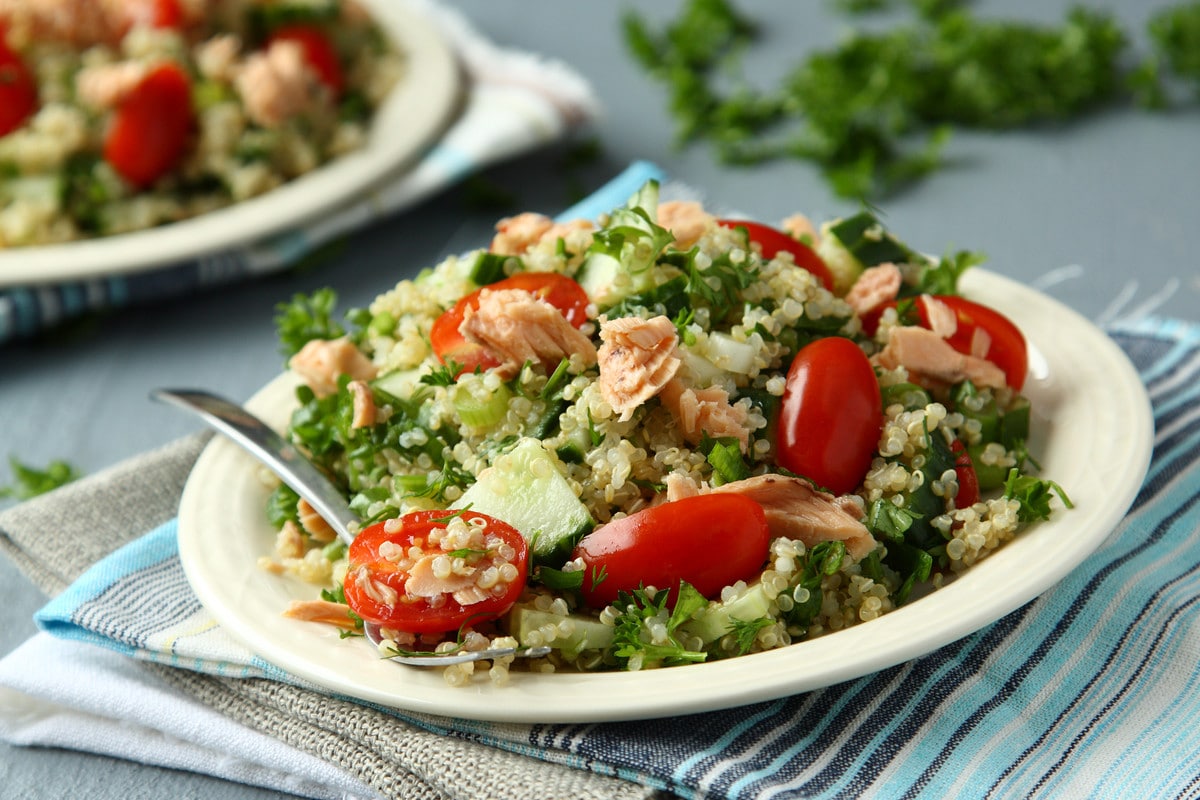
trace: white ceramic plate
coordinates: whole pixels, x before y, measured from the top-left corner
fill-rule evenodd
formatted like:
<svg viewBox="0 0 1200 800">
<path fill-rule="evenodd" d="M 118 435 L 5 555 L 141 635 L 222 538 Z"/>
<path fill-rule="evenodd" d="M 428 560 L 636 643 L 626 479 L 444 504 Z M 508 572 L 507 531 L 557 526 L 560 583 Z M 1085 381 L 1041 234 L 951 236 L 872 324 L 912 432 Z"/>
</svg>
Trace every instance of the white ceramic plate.
<svg viewBox="0 0 1200 800">
<path fill-rule="evenodd" d="M 1000 308 L 1022 327 L 1031 346 L 1030 373 L 1025 390 L 1033 405 L 1031 443 L 1046 476 L 1060 482 L 1077 506 L 1035 526 L 944 588 L 867 624 L 781 649 L 723 661 L 635 673 L 533 675 L 513 672 L 511 684 L 497 688 L 484 679 L 468 688 L 450 688 L 436 669 L 402 666 L 380 659 L 362 639 L 342 639 L 328 626 L 285 619 L 279 615 L 291 599 L 314 597 L 317 590 L 258 570 L 257 558 L 271 553 L 274 535 L 262 513 L 267 493 L 257 463 L 225 439 L 214 439 L 199 459 L 185 489 L 180 510 L 179 543 L 182 563 L 199 598 L 229 632 L 271 663 L 335 692 L 393 708 L 465 718 L 531 722 L 584 722 L 656 717 L 712 710 L 787 696 L 852 679 L 930 652 L 991 623 L 1041 594 L 1091 554 L 1123 517 L 1145 475 L 1154 438 L 1149 400 L 1133 367 L 1115 343 L 1080 315 L 1049 298 L 1003 277 L 976 268 L 963 278 L 963 293 Z M 269 384 L 249 405 L 272 423 L 284 426 L 292 404 L 292 378 L 282 377 Z"/>
<path fill-rule="evenodd" d="M 54 245 L 0 249 L 0 287 L 102 277 L 139 272 L 240 246 L 301 225 L 363 193 L 407 167 L 444 128 L 459 103 L 461 80 L 456 58 L 448 43 L 424 14 L 414 12 L 408 3 L 397 0 L 363 0 L 364 5 L 407 58 L 407 72 L 377 111 L 366 146 L 260 196 L 183 221 L 143 231 Z"/>
</svg>

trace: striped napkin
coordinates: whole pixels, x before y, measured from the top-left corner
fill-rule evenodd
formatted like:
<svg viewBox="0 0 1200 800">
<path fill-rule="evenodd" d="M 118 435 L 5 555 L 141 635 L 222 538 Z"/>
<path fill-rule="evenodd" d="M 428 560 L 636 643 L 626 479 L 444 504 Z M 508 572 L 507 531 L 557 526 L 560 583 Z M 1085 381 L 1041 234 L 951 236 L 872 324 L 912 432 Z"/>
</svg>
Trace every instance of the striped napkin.
<svg viewBox="0 0 1200 800">
<path fill-rule="evenodd" d="M 554 141 L 593 118 L 599 109 L 588 83 L 566 65 L 523 52 L 500 48 L 479 34 L 459 12 L 427 0 L 409 0 L 436 23 L 460 59 L 465 72 L 466 94 L 462 110 L 442 137 L 426 151 L 418 162 L 390 183 L 302 229 L 287 231 L 248 246 L 136 274 L 105 276 L 59 284 L 0 287 L 0 343 L 28 337 L 85 313 L 144 304 L 287 269 L 327 244 L 375 222 L 409 208 L 482 168 Z"/>
<path fill-rule="evenodd" d="M 1193 722 L 1200 713 L 1200 628 L 1193 624 L 1200 587 L 1200 326 L 1179 321 L 1147 318 L 1112 324 L 1107 331 L 1133 362 L 1150 393 L 1157 431 L 1153 459 L 1143 486 L 1122 523 L 1091 557 L 1041 597 L 991 625 L 924 657 L 825 689 L 724 711 L 668 719 L 598 724 L 494 724 L 386 710 L 324 695 L 271 667 L 220 633 L 189 590 L 175 551 L 173 521 L 168 520 L 95 565 L 36 615 L 39 625 L 64 641 L 91 642 L 144 661 L 173 666 L 154 673 L 220 705 L 228 716 L 270 732 L 263 720 L 303 721 L 329 730 L 420 731 L 521 758 L 512 774 L 536 796 L 637 796 L 654 789 L 694 798 L 859 797 L 1175 797 L 1195 793 L 1200 783 L 1200 733 Z M 613 783 L 562 794 L 540 790 L 532 769 L 558 766 Z M 376 771 L 354 761 L 343 765 L 350 776 L 389 796 L 418 796 L 380 782 Z M 196 450 L 162 457 L 163 475 L 183 475 Z M 18 541 L 6 516 L 0 515 L 0 535 L 36 548 L 32 530 Z M 311 737 L 286 736 L 288 744 L 310 754 L 322 752 Z M 621 178 L 640 181 L 653 166 L 636 164 Z M 363 747 L 385 748 L 389 737 L 373 735 Z M 375 749 L 372 757 L 400 759 L 403 753 Z M 8 674 L 21 668 L 0 663 L 0 687 Z M 404 768 L 416 775 L 422 768 L 408 760 Z M 168 620 L 165 626 L 147 626 L 148 619 Z M 624 191 L 619 179 L 607 191 Z"/>
</svg>

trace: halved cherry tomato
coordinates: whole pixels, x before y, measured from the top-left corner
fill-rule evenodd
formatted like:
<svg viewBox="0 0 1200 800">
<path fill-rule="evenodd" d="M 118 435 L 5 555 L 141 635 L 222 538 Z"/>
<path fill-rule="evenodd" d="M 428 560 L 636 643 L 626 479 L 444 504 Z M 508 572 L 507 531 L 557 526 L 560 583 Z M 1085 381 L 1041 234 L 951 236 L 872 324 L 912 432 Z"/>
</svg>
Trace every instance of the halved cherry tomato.
<svg viewBox="0 0 1200 800">
<path fill-rule="evenodd" d="M 517 578 L 511 582 L 499 584 L 500 591 L 490 591 L 485 600 L 463 605 L 450 594 L 441 594 L 430 597 L 409 597 L 405 592 L 410 575 L 402 560 L 379 551 L 388 542 L 407 556 L 410 547 L 419 545 L 428 558 L 444 552 L 437 546 L 429 543 L 430 533 L 445 527 L 456 512 L 431 510 L 414 512 L 401 517 L 399 529 L 389 534 L 387 521 L 377 523 L 360 532 L 348 550 L 349 567 L 344 584 L 345 599 L 350 608 L 368 622 L 408 633 L 438 633 L 457 630 L 465 624 L 489 621 L 507 613 L 525 588 L 528 565 L 528 546 L 521 533 L 506 523 L 481 513 L 466 511 L 459 514 L 467 523 L 473 520 L 484 523 L 485 554 L 464 556 L 479 559 L 474 565 L 482 571 L 497 563 L 496 549 L 506 544 L 515 554 L 506 561 L 517 566 Z M 392 591 L 398 599 L 392 604 L 382 601 Z"/>
<path fill-rule="evenodd" d="M 865 353 L 848 338 L 831 337 L 815 340 L 800 350 L 790 366 L 779 412 L 776 462 L 782 467 L 804 477 L 838 495 L 854 491 L 865 476 L 878 443 L 883 418 L 880 391 L 874 371 Z"/>
<path fill-rule="evenodd" d="M 125 180 L 138 187 L 146 187 L 173 170 L 179 164 L 186 152 L 195 117 L 192 105 L 190 80 L 180 67 L 171 63 L 166 63 L 149 72 L 118 106 L 104 142 L 104 157 Z"/>
<path fill-rule="evenodd" d="M 341 61 L 335 48 L 326 33 L 316 26 L 302 24 L 295 24 L 281 27 L 273 31 L 268 38 L 268 43 L 279 41 L 290 41 L 299 44 L 303 51 L 305 60 L 313 69 L 322 82 L 331 89 L 336 97 L 342 93 L 345 83 Z"/>
<path fill-rule="evenodd" d="M 585 570 L 582 594 L 585 604 L 600 609 L 616 600 L 619 591 L 628 592 L 651 585 L 662 591 L 676 591 L 681 580 L 686 581 L 708 599 L 717 596 L 724 587 L 757 574 L 767 559 L 770 537 L 764 510 L 758 503 L 742 495 L 715 493 L 694 496 L 645 509 L 607 523 L 585 536 L 576 547 L 573 557 L 583 559 Z"/>
<path fill-rule="evenodd" d="M 1027 346 L 1024 337 L 1018 327 L 1004 315 L 986 306 L 956 295 L 933 295 L 933 299 L 940 301 L 954 311 L 957 319 L 957 330 L 947 341 L 957 352 L 972 355 L 972 344 L 978 330 L 983 330 L 991 343 L 983 357 L 992 362 L 1005 373 L 1007 383 L 1015 391 L 1020 391 L 1024 383 L 1028 366 Z M 924 327 L 930 327 L 928 311 L 925 300 L 926 296 L 922 296 L 917 302 L 917 310 Z"/>
<path fill-rule="evenodd" d="M 20 127 L 37 108 L 38 92 L 34 77 L 20 56 L 6 44 L 3 26 L 0 24 L 0 136 L 4 136 Z"/>
<path fill-rule="evenodd" d="M 484 287 L 460 299 L 456 305 L 438 317 L 431 328 L 430 338 L 433 349 L 444 364 L 451 360 L 462 366 L 464 372 L 473 372 L 477 367 L 484 370 L 499 366 L 500 362 L 483 346 L 467 340 L 459 331 L 468 307 L 473 310 L 479 307 L 481 293 L 485 290 L 522 289 L 556 307 L 573 327 L 580 328 L 588 321 L 586 311 L 589 301 L 585 290 L 573 280 L 558 273 L 522 272 Z"/>
<path fill-rule="evenodd" d="M 980 500 L 980 491 L 978 479 L 970 456 L 962 442 L 955 438 L 951 448 L 955 458 L 955 469 L 958 485 L 958 491 L 954 498 L 955 508 L 967 508 Z"/>
<path fill-rule="evenodd" d="M 768 260 L 775 257 L 778 252 L 785 251 L 792 254 L 796 265 L 816 276 L 827 290 L 833 290 L 833 277 L 825 263 L 814 250 L 800 241 L 779 230 L 763 224 L 749 221 L 719 219 L 718 223 L 724 227 L 735 229 L 740 227 L 746 229 L 751 243 L 756 243 L 760 245 L 763 258 Z"/>
</svg>

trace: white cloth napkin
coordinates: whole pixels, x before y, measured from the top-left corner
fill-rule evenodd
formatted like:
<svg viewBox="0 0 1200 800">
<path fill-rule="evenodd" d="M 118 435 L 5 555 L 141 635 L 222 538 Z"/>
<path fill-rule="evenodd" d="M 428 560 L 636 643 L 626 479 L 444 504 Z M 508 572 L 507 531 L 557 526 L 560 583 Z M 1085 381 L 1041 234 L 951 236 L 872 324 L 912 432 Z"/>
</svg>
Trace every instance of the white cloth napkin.
<svg viewBox="0 0 1200 800">
<path fill-rule="evenodd" d="M 113 756 L 145 764 L 188 771 L 321 800 L 352 800 L 379 797 L 374 791 L 327 762 L 239 724 L 164 683 L 140 663 L 110 650 L 38 633 L 0 662 L 0 737 L 14 745 L 54 747 Z"/>
</svg>

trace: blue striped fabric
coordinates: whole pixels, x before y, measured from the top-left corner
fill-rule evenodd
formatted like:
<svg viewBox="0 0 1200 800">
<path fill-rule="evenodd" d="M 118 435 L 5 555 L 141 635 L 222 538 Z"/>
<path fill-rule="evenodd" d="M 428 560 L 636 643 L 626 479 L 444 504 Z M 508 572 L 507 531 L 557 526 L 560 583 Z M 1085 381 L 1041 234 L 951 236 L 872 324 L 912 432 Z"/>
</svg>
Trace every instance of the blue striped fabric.
<svg viewBox="0 0 1200 800">
<path fill-rule="evenodd" d="M 512 725 L 397 714 L 408 722 L 506 749 L 698 798 L 1007 798 L 1011 797 L 1158 798 L 1200 796 L 1200 614 L 1195 613 L 1200 597 L 1200 327 L 1176 321 L 1144 320 L 1109 330 L 1140 371 L 1152 400 L 1156 426 L 1155 452 L 1144 485 L 1123 522 L 1089 559 L 1043 596 L 988 627 L 922 658 L 827 689 L 726 711 L 665 720 L 585 725 Z M 60 636 L 97 642 L 128 653 L 201 671 L 288 679 L 203 623 L 203 610 L 188 589 L 174 549 L 174 527 L 167 525 L 102 562 L 38 614 L 39 623 Z M 171 596 L 171 610 L 128 605 L 132 598 Z M 174 624 L 165 631 L 145 627 L 143 620 L 170 613 Z M 125 589 L 154 581 L 165 590 L 129 595 Z"/>
</svg>

